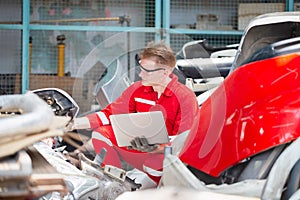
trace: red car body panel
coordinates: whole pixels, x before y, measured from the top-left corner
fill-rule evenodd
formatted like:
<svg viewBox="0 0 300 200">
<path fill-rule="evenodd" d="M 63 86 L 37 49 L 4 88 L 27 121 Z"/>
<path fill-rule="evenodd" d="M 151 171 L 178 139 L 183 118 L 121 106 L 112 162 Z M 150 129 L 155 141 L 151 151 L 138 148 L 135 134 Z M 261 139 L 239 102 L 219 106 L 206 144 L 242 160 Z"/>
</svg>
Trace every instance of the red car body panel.
<svg viewBox="0 0 300 200">
<path fill-rule="evenodd" d="M 280 144 L 287 143 L 300 136 L 300 53 L 293 53 L 255 62 L 241 66 L 232 72 L 209 98 L 203 103 L 199 112 L 199 123 L 195 123 L 185 143 L 180 155 L 180 159 L 184 162 L 212 176 L 217 177 L 226 169 L 249 157 Z"/>
</svg>

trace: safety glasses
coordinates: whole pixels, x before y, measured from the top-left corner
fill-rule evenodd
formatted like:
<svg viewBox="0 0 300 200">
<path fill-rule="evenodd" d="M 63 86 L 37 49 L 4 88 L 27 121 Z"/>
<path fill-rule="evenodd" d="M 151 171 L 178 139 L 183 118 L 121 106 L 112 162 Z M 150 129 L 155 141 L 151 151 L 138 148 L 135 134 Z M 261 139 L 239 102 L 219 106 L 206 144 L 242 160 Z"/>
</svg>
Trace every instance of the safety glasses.
<svg viewBox="0 0 300 200">
<path fill-rule="evenodd" d="M 140 60 L 139 56 L 136 55 L 135 59 L 136 61 L 137 66 L 141 69 L 148 73 L 155 72 L 155 71 L 166 70 L 163 68 L 149 69 L 144 68 L 141 64 L 141 60 Z"/>
<path fill-rule="evenodd" d="M 162 70 L 166 70 L 163 68 L 162 68 L 150 69 L 152 70 L 144 68 L 140 63 L 139 66 L 140 68 L 148 73 Z"/>
</svg>

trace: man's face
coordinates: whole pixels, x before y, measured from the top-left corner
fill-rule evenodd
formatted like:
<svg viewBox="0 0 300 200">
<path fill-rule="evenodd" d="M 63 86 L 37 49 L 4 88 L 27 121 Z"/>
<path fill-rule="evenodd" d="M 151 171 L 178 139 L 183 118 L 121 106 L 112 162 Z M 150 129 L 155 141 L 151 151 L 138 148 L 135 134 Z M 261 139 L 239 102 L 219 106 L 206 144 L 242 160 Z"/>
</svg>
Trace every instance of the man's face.
<svg viewBox="0 0 300 200">
<path fill-rule="evenodd" d="M 139 77 L 141 78 L 143 86 L 153 86 L 160 85 L 166 77 L 165 74 L 165 70 L 166 70 L 165 66 L 156 63 L 154 59 L 148 58 L 144 59 L 141 59 L 139 65 L 141 72 L 140 70 Z"/>
</svg>

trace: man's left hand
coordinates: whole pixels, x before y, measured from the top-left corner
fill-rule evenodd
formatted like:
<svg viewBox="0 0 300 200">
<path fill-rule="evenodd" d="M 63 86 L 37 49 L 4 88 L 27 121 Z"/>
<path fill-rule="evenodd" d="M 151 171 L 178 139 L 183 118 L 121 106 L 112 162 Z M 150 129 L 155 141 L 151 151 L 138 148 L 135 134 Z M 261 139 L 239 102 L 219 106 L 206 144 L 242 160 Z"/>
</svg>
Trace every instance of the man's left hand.
<svg viewBox="0 0 300 200">
<path fill-rule="evenodd" d="M 131 142 L 130 141 L 132 149 L 138 150 L 144 152 L 151 152 L 157 149 L 159 145 L 155 144 L 149 144 L 148 140 L 143 135 L 142 137 L 138 137 L 134 138 Z"/>
</svg>

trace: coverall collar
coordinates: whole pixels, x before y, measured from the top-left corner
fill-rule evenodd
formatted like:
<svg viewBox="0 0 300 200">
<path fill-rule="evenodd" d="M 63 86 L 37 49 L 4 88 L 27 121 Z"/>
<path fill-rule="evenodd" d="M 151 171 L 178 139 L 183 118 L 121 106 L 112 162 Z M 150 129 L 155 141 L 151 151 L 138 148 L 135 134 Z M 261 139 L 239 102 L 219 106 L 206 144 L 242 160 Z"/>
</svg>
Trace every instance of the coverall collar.
<svg viewBox="0 0 300 200">
<path fill-rule="evenodd" d="M 165 89 L 163 93 L 162 94 L 162 95 L 167 96 L 171 96 L 173 95 L 172 91 L 174 88 L 175 83 L 178 81 L 178 77 L 176 75 L 172 74 L 170 74 L 170 78 L 172 79 Z M 153 86 L 145 86 L 145 87 L 144 91 L 147 92 L 152 92 L 154 91 L 152 87 Z"/>
</svg>

